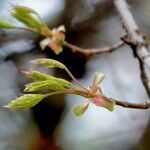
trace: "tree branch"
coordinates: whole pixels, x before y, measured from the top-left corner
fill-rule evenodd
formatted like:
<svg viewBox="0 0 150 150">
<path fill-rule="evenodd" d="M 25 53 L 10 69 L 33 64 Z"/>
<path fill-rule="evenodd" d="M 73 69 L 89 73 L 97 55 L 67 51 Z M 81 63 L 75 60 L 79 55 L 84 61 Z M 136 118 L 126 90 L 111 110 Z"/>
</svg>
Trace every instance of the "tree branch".
<svg viewBox="0 0 150 150">
<path fill-rule="evenodd" d="M 122 20 L 123 25 L 127 33 L 128 37 L 130 37 L 130 44 L 133 44 L 129 46 L 131 46 L 135 45 L 136 47 L 136 52 L 139 57 L 145 65 L 146 64 L 150 69 L 150 53 L 147 47 L 147 45 L 145 39 L 143 35 L 140 31 L 138 26 L 135 21 L 132 14 L 129 9 L 129 7 L 126 1 L 127 0 L 114 0 L 115 7 L 116 7 L 120 16 Z"/>
<path fill-rule="evenodd" d="M 124 45 L 124 42 L 120 41 L 116 44 L 106 47 L 102 48 L 89 49 L 85 48 L 86 49 L 82 48 L 81 48 L 77 46 L 76 46 L 65 41 L 64 44 L 64 46 L 71 49 L 73 51 L 71 52 L 78 53 L 87 57 L 94 56 L 92 55 L 100 54 L 108 52 L 112 52 L 116 50 Z"/>
<path fill-rule="evenodd" d="M 149 82 L 148 76 L 146 74 L 144 64 L 150 69 L 150 52 L 148 48 L 148 45 L 146 41 L 144 36 L 143 36 L 142 32 L 140 32 L 139 28 L 135 21 L 127 3 L 126 0 L 114 0 L 114 4 L 117 9 L 118 12 L 121 18 L 123 26 L 127 33 L 127 36 L 123 38 L 124 42 L 128 44 L 132 49 L 134 54 L 134 56 L 138 58 L 140 67 L 141 75 L 141 79 L 144 86 L 146 90 L 148 95 L 150 96 L 150 89 L 148 84 Z"/>
<path fill-rule="evenodd" d="M 150 88 L 149 84 L 150 82 L 148 77 L 146 73 L 146 71 L 144 65 L 140 59 L 139 62 L 140 70 L 140 74 L 142 81 L 142 82 L 149 97 L 150 97 Z"/>
<path fill-rule="evenodd" d="M 124 101 L 120 101 L 112 99 L 116 102 L 116 105 L 127 108 L 140 109 L 149 109 L 150 107 L 150 102 L 140 103 L 132 103 Z"/>
</svg>

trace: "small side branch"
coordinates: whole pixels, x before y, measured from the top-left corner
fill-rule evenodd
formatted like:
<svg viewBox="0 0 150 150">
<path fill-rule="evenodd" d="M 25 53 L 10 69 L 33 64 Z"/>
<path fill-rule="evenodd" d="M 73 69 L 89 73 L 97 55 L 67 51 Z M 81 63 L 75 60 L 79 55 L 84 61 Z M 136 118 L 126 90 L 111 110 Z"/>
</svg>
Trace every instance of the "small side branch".
<svg viewBox="0 0 150 150">
<path fill-rule="evenodd" d="M 101 48 L 95 49 L 87 49 L 81 48 L 72 44 L 69 43 L 65 41 L 64 44 L 64 46 L 71 49 L 73 51 L 71 52 L 78 53 L 87 57 L 94 56 L 92 55 L 100 54 L 108 52 L 112 52 L 116 50 L 124 45 L 124 42 L 120 41 L 116 44 L 108 46 L 108 47 Z"/>
<path fill-rule="evenodd" d="M 115 100 L 116 104 L 116 105 L 127 108 L 140 109 L 149 109 L 150 107 L 150 102 L 140 103 L 132 103 L 124 101 L 119 101 Z"/>
</svg>

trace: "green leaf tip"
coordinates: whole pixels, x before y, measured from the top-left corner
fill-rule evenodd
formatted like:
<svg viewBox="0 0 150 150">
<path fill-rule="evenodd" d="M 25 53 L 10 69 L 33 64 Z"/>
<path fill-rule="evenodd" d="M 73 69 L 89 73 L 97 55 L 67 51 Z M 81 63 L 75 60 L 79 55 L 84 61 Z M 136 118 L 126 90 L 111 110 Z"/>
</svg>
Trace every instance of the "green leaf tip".
<svg viewBox="0 0 150 150">
<path fill-rule="evenodd" d="M 40 71 L 28 71 L 30 72 L 26 71 L 23 71 L 23 72 L 27 77 L 31 78 L 36 81 L 40 81 L 49 80 L 53 80 L 55 77 L 52 76 L 44 73 L 38 72 Z"/>
<path fill-rule="evenodd" d="M 4 108 L 15 109 L 21 109 L 28 108 L 32 107 L 38 103 L 44 98 L 47 96 L 40 94 L 25 94 L 19 97 L 14 100 L 12 100 L 9 104 L 4 106 Z"/>
<path fill-rule="evenodd" d="M 12 7 L 12 11 L 15 11 L 20 13 L 21 14 L 30 14 L 30 13 L 38 15 L 38 13 L 36 11 L 29 7 L 21 5 L 17 5 L 13 4 L 11 5 Z"/>
<path fill-rule="evenodd" d="M 50 67 L 55 68 L 59 68 L 67 70 L 65 69 L 67 69 L 65 65 L 53 59 L 50 59 L 41 58 L 31 61 L 36 64 L 45 66 L 49 68 L 52 68 Z"/>
<path fill-rule="evenodd" d="M 61 85 L 65 87 L 69 87 L 67 86 L 72 85 L 71 83 L 66 80 L 61 78 L 57 78 L 53 76 L 43 73 L 42 73 L 38 71 L 31 71 L 27 72 L 25 71 L 22 73 L 24 73 L 29 77 L 36 81 L 43 81 L 47 80 L 48 82 L 52 81 L 53 82 L 54 81 Z"/>
<path fill-rule="evenodd" d="M 73 114 L 74 114 L 78 117 L 79 117 L 84 114 L 87 109 L 88 109 L 89 103 L 84 103 L 86 104 L 82 104 L 73 108 L 72 110 Z"/>
<path fill-rule="evenodd" d="M 16 26 L 5 20 L 0 20 L 0 28 L 7 29 L 11 29 L 18 28 Z"/>
<path fill-rule="evenodd" d="M 30 83 L 25 85 L 26 87 L 24 91 L 27 92 L 43 91 L 49 90 L 56 91 L 61 91 L 66 89 L 68 85 L 65 81 L 65 83 L 61 83 L 56 80 L 44 80 L 46 81 L 41 81 Z"/>
<path fill-rule="evenodd" d="M 97 85 L 98 86 L 102 81 L 105 77 L 105 75 L 101 73 L 95 72 L 94 77 L 93 84 Z"/>
<path fill-rule="evenodd" d="M 44 27 L 45 27 L 45 25 L 41 20 L 37 12 L 34 10 L 28 7 L 24 6 L 16 5 L 12 5 L 12 8 L 11 13 L 13 17 L 24 24 L 28 27 L 31 28 L 33 28 L 39 31 Z"/>
</svg>

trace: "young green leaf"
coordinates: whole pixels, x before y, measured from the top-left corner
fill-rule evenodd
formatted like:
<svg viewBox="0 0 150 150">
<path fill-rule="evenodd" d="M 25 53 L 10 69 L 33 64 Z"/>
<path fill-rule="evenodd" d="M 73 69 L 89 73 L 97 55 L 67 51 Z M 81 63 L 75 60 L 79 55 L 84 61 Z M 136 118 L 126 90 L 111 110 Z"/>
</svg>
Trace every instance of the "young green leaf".
<svg viewBox="0 0 150 150">
<path fill-rule="evenodd" d="M 40 94 L 25 94 L 12 101 L 7 105 L 3 106 L 6 108 L 15 109 L 21 109 L 28 108 L 32 107 L 38 103 L 44 98 L 47 96 Z"/>
<path fill-rule="evenodd" d="M 23 72 L 27 77 L 31 78 L 36 81 L 50 80 L 51 80 L 55 79 L 56 78 L 52 76 L 44 73 L 42 73 L 38 71 L 28 71 L 30 72 L 26 71 L 23 71 Z"/>
<path fill-rule="evenodd" d="M 39 14 L 38 16 L 37 12 L 30 8 L 23 6 L 16 5 L 12 5 L 12 9 L 11 13 L 13 17 L 17 19 L 17 20 L 21 22 L 27 26 L 31 28 L 33 28 L 39 31 L 43 28 L 45 27 L 45 25 L 41 20 L 39 17 Z"/>
<path fill-rule="evenodd" d="M 37 12 L 31 8 L 24 6 L 20 5 L 16 5 L 12 4 L 12 8 L 14 12 L 15 11 L 21 14 L 30 14 L 31 13 L 36 15 L 39 16 Z"/>
<path fill-rule="evenodd" d="M 24 6 L 16 5 L 12 5 L 12 9 L 11 13 L 13 17 L 24 24 L 28 27 L 33 29 L 43 36 L 47 37 L 51 37 L 52 35 L 51 36 L 51 31 L 47 26 L 42 20 L 38 13 L 34 10 L 31 8 Z"/>
<path fill-rule="evenodd" d="M 41 58 L 31 61 L 36 64 L 42 65 L 48 67 L 49 68 L 53 67 L 51 68 L 59 68 L 64 69 L 73 80 L 84 89 L 85 89 L 84 86 L 81 85 L 79 81 L 75 78 L 65 65 L 55 60 L 51 59 L 48 59 Z"/>
<path fill-rule="evenodd" d="M 45 66 L 49 68 L 53 67 L 54 68 L 59 68 L 67 70 L 65 69 L 67 69 L 66 66 L 59 62 L 55 60 L 51 59 L 48 59 L 41 58 L 37 59 L 33 61 L 32 62 L 36 64 Z"/>
<path fill-rule="evenodd" d="M 38 31 L 42 28 L 40 27 L 43 26 L 39 20 L 38 20 L 34 17 L 32 15 L 26 14 L 21 15 L 21 14 L 17 12 L 13 12 L 11 13 L 13 17 L 17 19 L 17 20 L 21 22 L 27 26 L 31 28 L 37 29 Z"/>
<path fill-rule="evenodd" d="M 91 90 L 93 93 L 93 94 L 99 92 L 97 91 L 102 92 L 100 87 L 98 87 L 100 83 L 101 83 L 105 76 L 104 74 L 98 73 L 97 72 L 94 74 L 94 78 L 92 83 Z"/>
<path fill-rule="evenodd" d="M 93 85 L 97 85 L 98 86 L 102 81 L 105 77 L 105 75 L 100 73 L 96 72 L 94 75 Z"/>
<path fill-rule="evenodd" d="M 0 28 L 8 29 L 12 29 L 17 28 L 16 26 L 5 20 L 0 20 Z"/>
<path fill-rule="evenodd" d="M 50 81 L 48 80 L 44 80 L 46 81 L 41 81 L 35 82 L 28 84 L 25 85 L 26 87 L 24 91 L 27 92 L 43 91 L 47 90 L 58 91 L 62 91 L 66 89 L 68 85 L 67 83 L 60 83 L 54 80 L 50 80 Z"/>
<path fill-rule="evenodd" d="M 72 111 L 77 117 L 79 117 L 84 114 L 84 112 L 88 109 L 89 103 L 90 102 L 83 104 L 82 104 L 73 108 Z"/>
<path fill-rule="evenodd" d="M 61 78 L 57 78 L 47 74 L 39 72 L 40 71 L 31 71 L 29 72 L 24 72 L 27 76 L 35 80 L 36 81 L 41 81 L 48 80 L 53 82 L 54 81 L 55 81 L 62 85 L 63 86 L 67 87 L 69 85 L 73 85 L 71 83 L 66 80 L 65 80 Z"/>
<path fill-rule="evenodd" d="M 65 27 L 63 26 L 59 26 L 61 27 L 55 28 L 52 30 L 51 31 L 52 36 L 50 40 L 49 39 L 48 47 L 52 49 L 53 50 L 55 54 L 60 54 L 58 53 L 62 52 L 63 48 L 62 46 L 63 46 L 65 38 L 65 32 L 64 34 L 65 30 Z"/>
</svg>

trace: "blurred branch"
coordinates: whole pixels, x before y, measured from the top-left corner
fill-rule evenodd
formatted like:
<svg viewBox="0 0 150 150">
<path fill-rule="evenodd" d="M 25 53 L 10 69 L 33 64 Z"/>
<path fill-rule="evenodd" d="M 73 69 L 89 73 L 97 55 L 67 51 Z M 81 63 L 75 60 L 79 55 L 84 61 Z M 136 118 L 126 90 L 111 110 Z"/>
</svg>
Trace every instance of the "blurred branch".
<svg viewBox="0 0 150 150">
<path fill-rule="evenodd" d="M 150 88 L 148 84 L 148 78 L 145 71 L 144 64 L 150 69 L 150 53 L 148 49 L 148 45 L 145 39 L 145 38 L 139 28 L 135 21 L 127 3 L 126 0 L 114 0 L 114 4 L 121 18 L 122 23 L 125 30 L 126 30 L 127 36 L 123 37 L 124 42 L 128 44 L 132 49 L 135 57 L 138 58 L 140 66 L 141 76 L 142 82 L 145 87 L 146 90 L 148 95 L 150 96 Z"/>
<path fill-rule="evenodd" d="M 150 82 L 145 69 L 144 65 L 140 59 L 139 59 L 140 73 L 142 81 L 142 82 L 149 97 L 150 97 L 150 88 L 149 84 Z"/>
<path fill-rule="evenodd" d="M 69 48 L 73 51 L 71 52 L 78 53 L 87 57 L 93 56 L 94 55 L 108 52 L 112 52 L 116 50 L 124 45 L 124 42 L 120 41 L 117 43 L 113 45 L 108 46 L 108 47 L 93 49 L 89 49 L 85 48 L 85 49 L 69 43 L 65 41 L 64 44 L 64 46 Z"/>
<path fill-rule="evenodd" d="M 139 143 L 135 145 L 135 147 L 131 150 L 148 150 L 150 147 L 150 137 L 149 139 L 150 131 L 150 123 L 148 123 L 147 127 L 144 133 L 143 137 L 139 142 Z"/>
<path fill-rule="evenodd" d="M 66 22 L 65 27 L 66 25 L 67 31 L 68 33 L 73 32 L 77 32 L 75 33 L 79 32 L 82 33 L 83 31 L 84 35 L 86 31 L 87 32 L 91 26 L 93 26 L 94 23 L 98 21 L 103 19 L 104 18 L 105 18 L 110 15 L 112 15 L 112 13 L 113 5 L 112 0 L 106 0 L 108 1 L 102 0 L 101 2 L 101 0 L 96 3 L 96 5 L 94 5 L 94 9 L 95 9 L 93 13 L 91 13 L 89 18 L 85 19 L 80 22 L 76 23 L 74 26 L 71 24 L 72 18 L 72 14 L 75 14 L 71 11 L 73 11 L 75 6 L 76 6 L 76 4 L 78 9 L 80 0 L 75 0 L 77 1 L 71 0 L 67 0 L 64 16 L 65 22 Z M 78 11 L 78 10 L 79 9 L 75 10 Z M 85 11 L 87 11 L 86 9 Z"/>
</svg>

